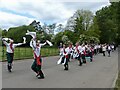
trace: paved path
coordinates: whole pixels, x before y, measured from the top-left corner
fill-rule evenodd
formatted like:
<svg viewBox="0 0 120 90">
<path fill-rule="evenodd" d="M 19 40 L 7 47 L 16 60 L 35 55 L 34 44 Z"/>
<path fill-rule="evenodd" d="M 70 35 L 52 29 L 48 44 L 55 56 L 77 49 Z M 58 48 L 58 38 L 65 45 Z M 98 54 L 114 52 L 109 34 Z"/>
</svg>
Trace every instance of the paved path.
<svg viewBox="0 0 120 90">
<path fill-rule="evenodd" d="M 111 57 L 103 57 L 102 54 L 100 54 L 94 57 L 94 62 L 90 63 L 91 62 L 87 62 L 87 64 L 82 66 L 83 67 L 78 66 L 78 62 L 76 61 L 71 61 L 70 63 L 70 67 L 69 71 L 64 71 L 62 65 L 57 65 L 56 62 L 57 61 L 59 57 L 58 56 L 50 57 L 43 58 L 43 68 L 42 66 L 43 71 L 45 74 L 45 79 L 43 80 L 38 80 L 35 76 L 35 75 L 31 69 L 31 67 L 30 69 L 33 60 L 27 60 L 15 61 L 14 64 L 14 68 L 12 73 L 7 72 L 6 66 L 6 62 L 3 62 L 2 70 L 3 88 L 111 88 L 113 83 L 116 76 L 116 73 L 118 69 L 118 53 L 117 51 L 112 53 Z"/>
</svg>

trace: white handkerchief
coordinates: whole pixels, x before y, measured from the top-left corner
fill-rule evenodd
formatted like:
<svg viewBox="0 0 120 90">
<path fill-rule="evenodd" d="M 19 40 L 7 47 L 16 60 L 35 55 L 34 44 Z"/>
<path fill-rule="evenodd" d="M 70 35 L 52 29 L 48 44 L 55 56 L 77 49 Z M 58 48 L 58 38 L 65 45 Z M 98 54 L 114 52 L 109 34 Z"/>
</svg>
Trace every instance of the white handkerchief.
<svg viewBox="0 0 120 90">
<path fill-rule="evenodd" d="M 36 38 L 36 32 L 31 32 L 27 31 L 26 35 L 30 35 L 34 38 Z"/>
<path fill-rule="evenodd" d="M 23 41 L 24 39 L 23 43 L 26 43 L 26 39 L 27 38 L 23 37 Z"/>
<path fill-rule="evenodd" d="M 50 41 L 46 40 L 46 41 L 50 46 L 54 46 L 53 45 Z"/>
<path fill-rule="evenodd" d="M 62 58 L 61 56 L 60 58 L 57 62 L 57 64 L 61 64 Z"/>
<path fill-rule="evenodd" d="M 65 65 L 66 61 L 66 57 L 64 60 L 64 64 L 63 62 L 62 65 Z"/>
<path fill-rule="evenodd" d="M 3 38 L 3 40 L 8 41 L 10 39 L 8 38 Z"/>
</svg>

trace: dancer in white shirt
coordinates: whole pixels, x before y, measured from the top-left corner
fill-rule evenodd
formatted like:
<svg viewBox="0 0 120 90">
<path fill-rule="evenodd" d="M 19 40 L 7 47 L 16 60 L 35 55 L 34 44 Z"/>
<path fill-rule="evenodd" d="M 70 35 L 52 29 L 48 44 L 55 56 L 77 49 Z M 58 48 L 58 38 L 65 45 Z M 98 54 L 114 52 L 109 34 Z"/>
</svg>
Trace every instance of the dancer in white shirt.
<svg viewBox="0 0 120 90">
<path fill-rule="evenodd" d="M 76 44 L 75 50 L 77 55 L 78 55 L 77 58 L 79 62 L 79 66 L 82 66 L 81 56 L 81 52 L 82 48 L 79 43 L 78 41 Z"/>
<path fill-rule="evenodd" d="M 106 49 L 106 45 L 103 45 L 102 48 L 103 56 L 105 56 Z"/>
<path fill-rule="evenodd" d="M 24 36 L 23 40 L 24 38 L 24 42 L 22 43 L 14 44 L 14 40 L 13 40 L 9 38 L 8 39 L 9 43 L 7 43 L 7 41 L 4 37 L 2 40 L 5 45 L 7 49 L 6 48 L 7 55 L 6 53 L 7 57 L 8 64 L 7 67 L 9 72 L 13 71 L 12 70 L 12 66 L 14 54 L 14 51 L 15 47 L 19 46 L 26 43 L 26 38 Z"/>
<path fill-rule="evenodd" d="M 68 70 L 69 68 L 68 62 L 69 60 L 69 55 L 68 57 L 69 51 L 69 47 L 66 46 L 68 45 L 63 44 L 63 50 L 62 48 L 63 53 L 61 57 L 60 64 L 63 64 L 64 66 L 64 70 Z M 59 63 L 59 60 L 58 61 Z"/>
<path fill-rule="evenodd" d="M 32 39 L 30 43 L 31 48 L 32 46 L 34 57 L 34 61 L 31 67 L 33 71 L 37 74 L 38 79 L 44 79 L 44 75 L 41 69 L 42 63 L 42 61 L 40 51 L 42 46 L 46 45 L 46 42 L 42 44 L 41 44 L 39 40 L 36 42 L 36 39 Z"/>
</svg>

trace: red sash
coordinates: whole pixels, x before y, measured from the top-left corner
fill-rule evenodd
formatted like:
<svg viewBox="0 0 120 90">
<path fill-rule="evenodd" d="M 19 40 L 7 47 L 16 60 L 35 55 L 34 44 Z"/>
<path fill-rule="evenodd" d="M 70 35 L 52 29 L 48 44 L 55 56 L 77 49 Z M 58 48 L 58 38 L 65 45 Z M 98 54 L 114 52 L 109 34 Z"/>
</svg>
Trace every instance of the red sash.
<svg viewBox="0 0 120 90">
<path fill-rule="evenodd" d="M 40 63 L 41 56 L 37 57 L 36 53 L 34 53 L 35 58 L 37 63 L 37 65 L 42 65 L 41 61 Z"/>
<path fill-rule="evenodd" d="M 91 47 L 92 55 L 94 55 L 94 51 Z"/>
<path fill-rule="evenodd" d="M 14 51 L 14 50 L 12 46 L 14 45 L 11 43 L 10 42 L 10 47 L 13 53 Z"/>
<path fill-rule="evenodd" d="M 69 58 L 69 56 L 67 55 L 64 57 Z M 64 48 L 64 50 L 65 55 L 66 53 Z"/>
<path fill-rule="evenodd" d="M 86 51 L 83 51 L 84 55 L 86 55 Z"/>
<path fill-rule="evenodd" d="M 76 46 L 77 52 L 80 53 L 78 49 L 78 46 Z"/>
</svg>

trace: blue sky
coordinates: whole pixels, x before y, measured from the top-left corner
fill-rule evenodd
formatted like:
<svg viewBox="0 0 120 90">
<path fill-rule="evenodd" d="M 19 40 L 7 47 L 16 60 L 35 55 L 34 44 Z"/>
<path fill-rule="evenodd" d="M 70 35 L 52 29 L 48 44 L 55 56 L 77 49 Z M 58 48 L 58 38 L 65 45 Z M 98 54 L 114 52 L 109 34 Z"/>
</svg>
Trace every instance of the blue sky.
<svg viewBox="0 0 120 90">
<path fill-rule="evenodd" d="M 76 0 L 72 1 L 74 0 L 51 0 L 53 1 L 49 0 L 1 0 L 0 3 L 0 28 L 5 29 L 7 29 L 11 27 L 14 27 L 22 25 L 26 25 L 30 24 L 33 20 L 36 20 L 41 22 L 41 24 L 45 23 L 49 24 L 56 23 L 60 23 L 65 25 L 67 21 L 74 13 L 77 9 L 81 9 L 90 10 L 94 13 L 98 10 L 102 8 L 103 7 L 110 5 L 109 0 Z"/>
</svg>

